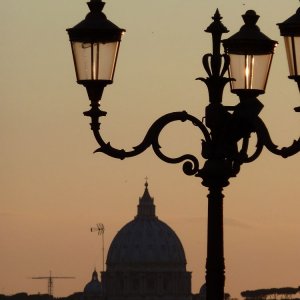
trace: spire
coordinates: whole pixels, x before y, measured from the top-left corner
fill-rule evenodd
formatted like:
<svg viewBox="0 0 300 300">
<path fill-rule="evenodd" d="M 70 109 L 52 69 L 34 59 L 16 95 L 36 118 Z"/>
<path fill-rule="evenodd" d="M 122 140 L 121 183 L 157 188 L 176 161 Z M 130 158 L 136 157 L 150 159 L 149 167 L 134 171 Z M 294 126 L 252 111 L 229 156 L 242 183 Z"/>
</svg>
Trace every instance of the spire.
<svg viewBox="0 0 300 300">
<path fill-rule="evenodd" d="M 137 217 L 148 218 L 156 218 L 155 211 L 154 199 L 150 196 L 148 188 L 148 180 L 146 177 L 145 188 L 144 193 L 142 197 L 139 198 L 139 202 L 138 209 Z"/>
</svg>

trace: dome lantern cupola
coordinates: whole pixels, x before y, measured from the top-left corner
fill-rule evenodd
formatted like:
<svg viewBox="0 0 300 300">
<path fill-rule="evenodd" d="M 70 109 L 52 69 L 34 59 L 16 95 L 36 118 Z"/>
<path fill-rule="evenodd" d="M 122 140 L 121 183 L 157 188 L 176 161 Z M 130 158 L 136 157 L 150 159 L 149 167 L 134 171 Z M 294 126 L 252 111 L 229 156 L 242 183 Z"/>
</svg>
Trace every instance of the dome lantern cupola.
<svg viewBox="0 0 300 300">
<path fill-rule="evenodd" d="M 155 212 L 154 198 L 151 197 L 149 193 L 148 187 L 148 183 L 146 180 L 145 186 L 145 190 L 143 196 L 139 198 L 139 203 L 138 207 L 137 216 L 135 217 L 142 218 L 154 218 L 156 217 Z"/>
</svg>

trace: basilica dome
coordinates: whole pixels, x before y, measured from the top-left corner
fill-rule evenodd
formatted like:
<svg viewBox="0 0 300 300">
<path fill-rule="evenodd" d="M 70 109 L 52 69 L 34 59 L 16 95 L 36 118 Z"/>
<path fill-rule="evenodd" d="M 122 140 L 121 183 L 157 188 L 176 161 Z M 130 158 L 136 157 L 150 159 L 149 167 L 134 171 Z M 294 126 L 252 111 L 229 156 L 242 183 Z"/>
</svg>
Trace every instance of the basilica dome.
<svg viewBox="0 0 300 300">
<path fill-rule="evenodd" d="M 125 225 L 118 233 L 112 242 L 107 255 L 107 271 L 140 271 L 144 270 L 153 271 L 186 271 L 186 260 L 183 247 L 175 232 L 165 223 L 158 219 L 155 213 L 155 206 L 148 190 L 148 183 L 146 183 L 144 194 L 139 200 L 137 216 L 130 222 Z"/>
<path fill-rule="evenodd" d="M 102 288 L 101 283 L 98 278 L 98 274 L 97 274 L 96 270 L 94 270 L 91 281 L 88 283 L 86 285 L 84 289 L 84 299 L 98 299 L 102 294 Z"/>
</svg>

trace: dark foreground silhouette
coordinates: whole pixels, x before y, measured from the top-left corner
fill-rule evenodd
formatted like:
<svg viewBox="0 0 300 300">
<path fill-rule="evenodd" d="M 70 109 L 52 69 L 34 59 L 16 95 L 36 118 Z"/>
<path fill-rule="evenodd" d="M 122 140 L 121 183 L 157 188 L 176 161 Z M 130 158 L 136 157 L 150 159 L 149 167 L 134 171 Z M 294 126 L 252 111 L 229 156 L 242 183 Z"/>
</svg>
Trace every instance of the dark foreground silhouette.
<svg viewBox="0 0 300 300">
<path fill-rule="evenodd" d="M 36 294 L 30 295 L 24 292 L 20 293 L 19 293 L 12 295 L 6 295 L 0 294 L 0 300 L 51 300 L 55 299 L 66 300 L 82 300 L 82 292 L 75 293 L 69 296 L 65 297 L 56 297 L 50 296 L 47 294 Z"/>
<path fill-rule="evenodd" d="M 241 296 L 245 298 L 247 300 L 264 300 L 268 298 L 269 299 L 279 299 L 300 300 L 300 294 L 298 294 L 300 291 L 300 287 L 296 288 L 288 287 L 284 287 L 282 288 L 273 288 L 267 289 L 249 290 L 241 292 Z"/>
</svg>

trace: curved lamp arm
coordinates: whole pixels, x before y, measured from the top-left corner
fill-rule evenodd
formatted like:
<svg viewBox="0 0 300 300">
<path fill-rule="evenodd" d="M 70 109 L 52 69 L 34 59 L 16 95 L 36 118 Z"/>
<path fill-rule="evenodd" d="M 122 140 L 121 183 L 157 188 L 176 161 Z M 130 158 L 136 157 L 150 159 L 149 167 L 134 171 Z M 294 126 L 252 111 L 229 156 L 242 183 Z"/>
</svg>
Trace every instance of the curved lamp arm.
<svg viewBox="0 0 300 300">
<path fill-rule="evenodd" d="M 189 121 L 201 131 L 204 137 L 203 143 L 210 143 L 211 139 L 210 135 L 205 125 L 200 120 L 184 111 L 181 112 L 174 112 L 166 114 L 155 121 L 149 129 L 142 142 L 128 151 L 121 149 L 114 148 L 110 142 L 106 143 L 103 139 L 100 132 L 100 125 L 98 121 L 98 116 L 91 116 L 92 119 L 91 128 L 100 147 L 94 152 L 101 152 L 109 156 L 120 159 L 123 159 L 139 155 L 151 146 L 158 157 L 165 162 L 175 164 L 184 162 L 183 167 L 184 174 L 193 175 L 197 173 L 199 169 L 199 161 L 194 155 L 186 154 L 179 157 L 173 158 L 167 156 L 161 151 L 161 147 L 159 143 L 159 137 L 163 129 L 169 124 L 176 121 L 184 122 Z"/>
<path fill-rule="evenodd" d="M 292 144 L 290 146 L 286 147 L 278 148 L 279 147 L 275 144 L 274 144 L 271 138 L 268 130 L 266 126 L 262 120 L 258 117 L 255 123 L 255 131 L 257 135 L 258 139 L 258 143 L 261 147 L 265 146 L 269 151 L 276 155 L 283 156 L 281 157 L 286 158 L 300 152 L 300 137 L 298 140 L 294 140 Z"/>
<path fill-rule="evenodd" d="M 241 138 L 242 144 L 241 150 L 237 150 L 233 158 L 233 162 L 237 165 L 241 165 L 244 163 L 250 163 L 256 160 L 260 155 L 265 147 L 272 153 L 280 156 L 284 158 L 297 154 L 300 150 L 300 137 L 298 140 L 294 140 L 290 146 L 279 148 L 272 140 L 269 132 L 267 127 L 263 121 L 260 117 L 256 116 L 251 123 L 252 125 L 248 124 L 247 129 L 248 133 L 244 132 Z M 257 138 L 256 148 L 251 155 L 248 153 L 249 147 L 249 142 L 251 133 L 255 134 Z M 235 110 L 235 108 L 232 109 Z M 235 141 L 238 142 L 238 140 Z"/>
</svg>

